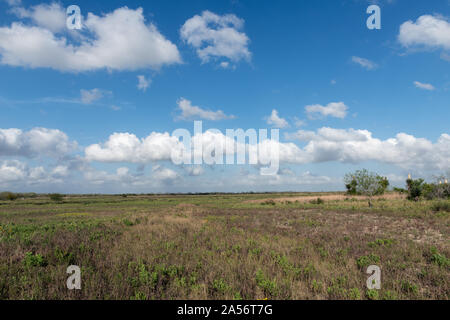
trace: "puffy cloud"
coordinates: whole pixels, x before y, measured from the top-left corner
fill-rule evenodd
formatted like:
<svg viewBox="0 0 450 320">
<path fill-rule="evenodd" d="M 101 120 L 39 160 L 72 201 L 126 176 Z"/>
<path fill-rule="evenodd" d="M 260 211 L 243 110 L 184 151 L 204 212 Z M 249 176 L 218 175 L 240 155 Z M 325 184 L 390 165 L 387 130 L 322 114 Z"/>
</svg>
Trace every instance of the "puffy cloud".
<svg viewBox="0 0 450 320">
<path fill-rule="evenodd" d="M 419 17 L 416 22 L 410 20 L 403 23 L 400 27 L 400 31 L 398 37 L 399 42 L 406 47 L 411 47 L 416 46 L 428 48 L 442 48 L 448 50 L 450 49 L 450 23 L 446 18 L 438 16 L 424 15 Z"/>
<path fill-rule="evenodd" d="M 69 175 L 68 171 L 63 169 L 63 166 L 59 166 L 50 171 L 41 166 L 37 167 L 29 167 L 29 165 L 23 162 L 15 160 L 9 160 L 0 162 L 0 181 L 8 186 L 11 185 L 22 185 L 20 186 L 43 184 L 52 184 L 61 183 L 65 180 L 61 179 Z"/>
<path fill-rule="evenodd" d="M 145 92 L 150 85 L 151 83 L 151 79 L 147 79 L 144 75 L 139 75 L 137 76 L 138 80 L 138 86 L 137 84 L 138 89 L 143 91 Z"/>
<path fill-rule="evenodd" d="M 193 106 L 191 102 L 185 98 L 181 98 L 177 101 L 178 109 L 182 112 L 177 118 L 181 120 L 190 120 L 194 119 L 198 120 L 201 119 L 215 121 L 236 118 L 232 115 L 226 115 L 222 110 L 214 111 L 206 110 L 201 108 L 197 106 Z"/>
<path fill-rule="evenodd" d="M 132 163 L 145 164 L 150 162 L 163 161 L 172 161 L 173 157 L 187 151 L 191 153 L 193 159 L 198 158 L 202 158 L 206 164 L 214 164 L 216 159 L 214 154 L 219 152 L 223 155 L 235 155 L 240 149 L 245 154 L 250 151 L 252 151 L 259 146 L 255 145 L 247 146 L 238 141 L 219 132 L 209 130 L 191 137 L 191 149 L 186 150 L 186 146 L 176 137 L 171 136 L 167 133 L 158 133 L 154 132 L 145 138 L 140 139 L 133 134 L 127 133 L 113 133 L 104 144 L 96 144 L 89 146 L 85 149 L 85 157 L 87 161 L 93 161 L 115 163 Z M 269 159 L 272 150 L 276 146 L 270 145 L 270 140 L 266 140 L 261 147 L 261 158 L 265 159 Z M 198 149 L 196 146 L 202 146 Z"/>
<path fill-rule="evenodd" d="M 307 114 L 310 119 L 315 119 L 315 114 L 319 114 L 324 117 L 330 116 L 342 119 L 346 117 L 348 109 L 348 107 L 342 102 L 332 102 L 325 106 L 323 106 L 319 104 L 306 106 L 305 109 Z"/>
<path fill-rule="evenodd" d="M 98 144 L 91 145 L 85 149 L 86 159 L 90 161 L 111 162 L 149 163 L 147 162 L 170 160 L 172 151 L 183 147 L 182 143 L 175 137 L 170 136 L 168 133 L 158 133 L 154 132 L 144 139 L 137 138 L 134 134 L 126 133 L 115 133 L 110 136 L 107 142 L 102 145 Z"/>
<path fill-rule="evenodd" d="M 425 83 L 422 83 L 418 81 L 414 81 L 414 84 L 417 88 L 425 90 L 431 91 L 435 90 L 435 87 L 433 85 Z"/>
<path fill-rule="evenodd" d="M 25 170 L 26 166 L 21 162 L 17 161 L 3 161 L 0 167 L 0 181 L 5 182 L 11 182 L 21 180 L 22 180 L 26 177 Z"/>
<path fill-rule="evenodd" d="M 242 60 L 250 60 L 251 54 L 248 48 L 249 38 L 242 30 L 244 25 L 244 21 L 233 14 L 228 14 L 221 16 L 209 11 L 205 11 L 200 15 L 196 15 L 185 22 L 180 31 L 181 39 L 196 49 L 197 54 L 204 64 L 214 58 L 226 58 L 234 62 Z"/>
<path fill-rule="evenodd" d="M 366 130 L 342 129 L 325 128 L 318 129 L 317 132 L 301 130 L 294 134 L 287 135 L 287 138 L 296 139 L 307 142 L 306 146 L 300 150 L 296 151 L 298 157 L 290 162 L 299 163 L 311 163 L 335 161 L 346 163 L 361 163 L 367 161 L 376 161 L 395 165 L 407 169 L 442 170 L 446 170 L 450 169 L 450 135 L 443 133 L 435 144 L 425 138 L 419 138 L 403 133 L 399 133 L 395 137 L 384 140 L 377 139 L 372 137 L 372 133 Z"/>
<path fill-rule="evenodd" d="M 211 180 L 205 180 L 203 185 L 197 184 L 196 179 L 202 180 L 203 167 L 196 165 L 182 167 L 185 176 L 190 176 L 189 182 L 179 173 L 169 167 L 164 167 L 159 163 L 154 164 L 150 175 L 145 175 L 143 165 L 150 162 L 171 161 L 172 150 L 183 149 L 184 145 L 176 138 L 166 133 L 154 132 L 142 140 L 129 133 L 116 133 L 110 136 L 106 143 L 91 145 L 85 149 L 85 158 L 67 156 L 73 145 L 63 133 L 57 130 L 35 129 L 25 132 L 18 129 L 2 129 L 0 133 L 0 156 L 24 156 L 28 157 L 43 155 L 58 157 L 57 165 L 31 167 L 26 163 L 15 160 L 0 160 L 0 180 L 3 184 L 3 188 L 22 190 L 29 186 L 51 190 L 58 183 L 65 183 L 65 188 L 70 189 L 69 185 L 84 190 L 85 186 L 92 190 L 96 186 L 112 186 L 106 189 L 119 191 L 126 187 L 135 190 L 178 190 L 191 191 L 206 190 L 211 187 Z M 268 140 L 243 145 L 238 141 L 219 132 L 207 131 L 200 135 L 192 136 L 192 146 L 198 144 L 203 147 L 203 155 L 194 152 L 194 156 L 203 156 L 203 162 L 209 166 L 217 162 L 207 163 L 206 157 L 215 154 L 222 147 L 222 155 L 235 155 L 241 147 L 247 156 L 257 151 L 260 159 L 270 159 L 271 150 L 278 149 L 281 168 L 277 174 L 266 176 L 241 172 L 246 178 L 226 174 L 214 184 L 214 188 L 228 191 L 254 189 L 262 190 L 275 189 L 298 185 L 312 188 L 326 185 L 341 186 L 340 182 L 327 177 L 313 175 L 307 172 L 298 176 L 293 169 L 285 169 L 287 164 L 298 165 L 328 162 L 359 164 L 371 161 L 393 165 L 403 169 L 433 173 L 450 171 L 450 135 L 443 133 L 436 142 L 402 133 L 384 140 L 376 138 L 367 130 L 323 128 L 313 131 L 300 130 L 295 133 L 286 135 L 286 139 L 297 139 L 301 144 Z M 115 172 L 98 171 L 89 166 L 91 161 L 140 164 L 136 173 L 131 173 L 130 169 L 121 165 Z M 261 160 L 252 167 L 256 169 L 265 166 Z M 397 180 L 405 178 L 391 176 Z M 231 144 L 232 149 L 225 148 Z M 85 180 L 76 179 L 81 177 Z"/>
<path fill-rule="evenodd" d="M 280 163 L 305 164 L 328 162 L 335 162 L 357 164 L 372 161 L 394 165 L 404 169 L 437 170 L 443 171 L 450 170 L 450 134 L 443 134 L 435 143 L 423 138 L 419 138 L 403 133 L 398 133 L 395 137 L 384 140 L 374 138 L 368 130 L 338 129 L 324 127 L 314 131 L 300 130 L 292 134 L 286 134 L 287 139 L 297 140 L 305 144 L 302 148 L 292 142 L 280 142 L 270 139 L 245 145 L 233 138 L 227 136 L 220 132 L 207 131 L 200 135 L 192 136 L 191 146 L 200 145 L 202 149 L 193 149 L 193 157 L 203 157 L 204 164 L 215 164 L 217 152 L 223 155 L 236 155 L 240 149 L 246 154 L 258 154 L 258 165 L 265 165 L 271 159 L 273 150 L 278 150 Z M 183 144 L 176 138 L 168 134 L 154 133 L 143 139 L 139 139 L 134 135 L 127 133 L 114 133 L 105 144 L 88 146 L 85 151 L 87 161 L 112 162 L 124 162 L 145 164 L 154 161 L 170 161 L 172 157 L 172 150 L 185 150 Z"/>
<path fill-rule="evenodd" d="M 93 37 L 82 37 L 78 44 L 71 43 L 65 36 L 57 36 L 50 30 L 41 26 L 29 26 L 19 22 L 13 22 L 10 27 L 0 27 L 0 47 L 1 63 L 12 66 L 21 66 L 33 68 L 50 68 L 62 71 L 76 72 L 102 69 L 117 70 L 134 70 L 146 68 L 158 69 L 162 66 L 182 62 L 177 47 L 163 36 L 152 23 L 146 24 L 142 8 L 134 10 L 123 7 L 100 17 L 89 13 L 83 26 Z"/>
<path fill-rule="evenodd" d="M 38 26 L 42 27 L 55 33 L 63 31 L 66 27 L 66 13 L 64 8 L 58 3 L 54 3 L 50 4 L 40 4 L 27 9 L 20 7 L 16 7 L 11 10 L 19 17 L 23 19 L 24 18 L 29 18 Z"/>
<path fill-rule="evenodd" d="M 355 56 L 352 57 L 352 62 L 353 62 L 363 67 L 368 70 L 373 70 L 377 68 L 378 66 L 377 64 L 367 59 Z"/>
<path fill-rule="evenodd" d="M 61 157 L 74 150 L 77 146 L 76 142 L 71 142 L 65 133 L 58 130 L 42 128 L 35 128 L 26 132 L 19 129 L 0 129 L 0 156 L 18 156 L 29 157 L 42 156 Z"/>
<path fill-rule="evenodd" d="M 279 118 L 278 111 L 274 109 L 269 117 L 266 118 L 267 124 L 277 128 L 285 128 L 289 126 L 288 122 L 284 119 L 280 117 Z"/>
</svg>

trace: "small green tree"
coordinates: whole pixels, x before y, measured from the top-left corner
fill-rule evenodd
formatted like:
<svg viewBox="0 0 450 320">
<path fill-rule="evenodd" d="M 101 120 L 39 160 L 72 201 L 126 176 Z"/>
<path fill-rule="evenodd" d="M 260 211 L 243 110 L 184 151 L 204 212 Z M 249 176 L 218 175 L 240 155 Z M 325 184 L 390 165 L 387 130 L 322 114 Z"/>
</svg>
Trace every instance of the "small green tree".
<svg viewBox="0 0 450 320">
<path fill-rule="evenodd" d="M 372 197 L 376 195 L 380 195 L 384 194 L 389 185 L 388 179 L 377 174 L 369 171 L 366 169 L 358 170 L 353 173 L 349 173 L 345 175 L 344 180 L 345 184 L 349 194 L 354 195 L 364 195 L 368 197 L 369 207 L 372 207 Z"/>
<path fill-rule="evenodd" d="M 419 200 L 423 193 L 424 185 L 424 179 L 415 179 L 417 180 L 411 179 L 407 179 L 406 183 L 407 183 L 408 196 L 407 198 L 408 200 L 417 201 Z"/>
</svg>

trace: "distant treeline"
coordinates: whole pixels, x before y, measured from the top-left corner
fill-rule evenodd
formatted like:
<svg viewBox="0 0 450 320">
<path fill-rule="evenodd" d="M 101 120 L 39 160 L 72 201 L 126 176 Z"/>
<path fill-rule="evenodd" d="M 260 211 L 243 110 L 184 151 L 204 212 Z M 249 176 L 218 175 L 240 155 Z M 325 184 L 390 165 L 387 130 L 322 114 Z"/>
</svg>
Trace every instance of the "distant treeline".
<svg viewBox="0 0 450 320">
<path fill-rule="evenodd" d="M 123 197 L 156 196 L 210 196 L 233 195 L 263 195 L 286 194 L 300 194 L 298 193 L 309 194 L 314 192 L 307 192 L 287 191 L 279 192 L 275 191 L 269 192 L 252 192 L 254 191 L 246 192 L 201 192 L 197 193 L 193 192 L 183 193 L 136 193 L 112 194 L 64 194 L 54 193 L 50 194 L 44 193 L 43 194 L 30 192 L 28 193 L 20 193 L 5 191 L 0 193 L 0 201 L 4 201 L 9 200 L 13 201 L 19 199 L 27 199 L 41 197 L 49 197 L 53 200 L 57 201 L 61 201 L 65 197 L 88 197 L 111 196 Z M 337 191 L 329 192 L 322 191 L 316 193 L 325 193 L 329 194 L 338 193 L 343 193 L 341 192 L 335 192 Z"/>
<path fill-rule="evenodd" d="M 35 193 L 15 193 L 7 191 L 0 193 L 0 200 L 4 201 L 8 200 L 13 201 L 20 198 L 35 198 L 39 195 Z"/>
<path fill-rule="evenodd" d="M 51 200 L 56 201 L 61 201 L 64 197 L 64 195 L 56 193 L 52 194 L 47 194 L 27 193 L 16 193 L 8 191 L 3 191 L 5 192 L 0 192 L 0 201 L 8 201 L 6 200 L 13 201 L 19 199 L 27 199 L 36 198 L 40 196 L 46 196 L 50 198 Z"/>
</svg>

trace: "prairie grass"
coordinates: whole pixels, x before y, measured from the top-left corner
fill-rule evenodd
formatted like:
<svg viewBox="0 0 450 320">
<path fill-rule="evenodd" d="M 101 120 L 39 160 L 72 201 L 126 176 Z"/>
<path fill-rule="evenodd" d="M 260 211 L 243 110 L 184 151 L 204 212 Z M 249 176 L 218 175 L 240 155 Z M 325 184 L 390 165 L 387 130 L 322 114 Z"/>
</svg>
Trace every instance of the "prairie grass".
<svg viewBox="0 0 450 320">
<path fill-rule="evenodd" d="M 267 299 L 450 299 L 450 249 L 449 242 L 450 220 L 448 211 L 436 208 L 446 208 L 446 203 L 432 201 L 410 202 L 399 196 L 387 196 L 373 201 L 374 207 L 369 209 L 366 199 L 348 197 L 340 193 L 293 194 L 247 194 L 187 195 L 67 196 L 57 202 L 43 196 L 12 201 L 0 201 L 0 299 Z M 382 268 L 382 290 L 367 290 L 365 269 L 372 263 Z M 69 291 L 66 287 L 66 268 L 70 265 L 79 265 L 82 273 L 82 291 Z"/>
</svg>

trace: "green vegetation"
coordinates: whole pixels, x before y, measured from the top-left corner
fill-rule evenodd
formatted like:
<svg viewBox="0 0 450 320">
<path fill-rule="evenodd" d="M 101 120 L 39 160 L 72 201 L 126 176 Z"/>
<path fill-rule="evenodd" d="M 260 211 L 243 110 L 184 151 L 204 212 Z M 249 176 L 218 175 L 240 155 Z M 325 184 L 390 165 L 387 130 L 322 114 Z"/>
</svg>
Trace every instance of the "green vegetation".
<svg viewBox="0 0 450 320">
<path fill-rule="evenodd" d="M 408 200 L 418 201 L 423 198 L 427 200 L 440 199 L 450 199 L 450 185 L 446 177 L 438 177 L 436 183 L 425 183 L 424 179 L 409 179 L 405 182 L 407 183 Z M 448 211 L 448 207 L 444 207 L 444 210 Z M 434 211 L 440 211 L 439 207 L 438 209 Z"/>
<path fill-rule="evenodd" d="M 26 199 L 30 198 L 34 198 L 37 197 L 37 194 L 33 193 L 15 193 L 7 191 L 5 192 L 1 192 L 0 195 L 0 201 L 6 201 L 4 200 L 14 201 L 20 198 Z"/>
<path fill-rule="evenodd" d="M 432 210 L 436 212 L 450 212 L 450 202 L 448 201 L 439 201 L 434 204 L 433 205 Z"/>
<path fill-rule="evenodd" d="M 368 299 L 371 300 L 379 300 L 379 292 L 377 290 L 373 289 L 368 289 L 370 290 L 367 290 L 366 294 Z"/>
<path fill-rule="evenodd" d="M 376 255 L 371 253 L 370 255 L 359 257 L 356 262 L 359 268 L 364 268 L 369 266 L 370 265 L 375 265 L 379 263 L 380 261 L 380 257 Z"/>
<path fill-rule="evenodd" d="M 0 299 L 272 299 L 450 299 L 450 249 L 448 245 L 450 232 L 450 213 L 444 210 L 450 203 L 448 199 L 408 201 L 405 195 L 388 192 L 372 198 L 372 208 L 368 207 L 367 197 L 340 193 L 304 193 L 165 195 L 65 195 L 63 200 L 53 201 L 48 195 L 18 196 L 13 202 L 6 197 L 0 200 Z M 68 265 L 79 265 L 82 273 L 82 291 L 70 291 L 65 288 Z M 382 290 L 366 289 L 367 265 L 380 265 L 382 272 Z"/>
<path fill-rule="evenodd" d="M 28 267 L 39 266 L 37 267 L 42 267 L 46 265 L 46 262 L 42 255 L 38 254 L 34 254 L 30 252 L 26 252 L 23 261 L 24 266 Z"/>
<path fill-rule="evenodd" d="M 418 179 L 414 180 L 412 179 L 408 179 L 407 181 L 408 195 L 408 200 L 418 201 L 422 195 L 424 186 L 424 179 Z"/>
<path fill-rule="evenodd" d="M 389 185 L 389 182 L 387 178 L 371 172 L 365 169 L 361 170 L 358 170 L 353 173 L 349 173 L 345 175 L 344 180 L 347 190 L 347 194 L 352 195 L 363 195 L 369 197 L 369 207 L 372 207 L 371 197 L 378 195 L 383 195 L 386 191 Z"/>
<path fill-rule="evenodd" d="M 49 196 L 51 200 L 57 202 L 61 202 L 63 200 L 64 196 L 60 194 L 56 193 L 52 194 L 49 195 Z"/>
</svg>

